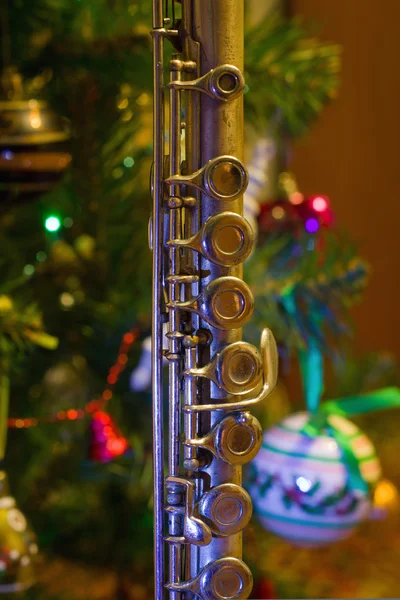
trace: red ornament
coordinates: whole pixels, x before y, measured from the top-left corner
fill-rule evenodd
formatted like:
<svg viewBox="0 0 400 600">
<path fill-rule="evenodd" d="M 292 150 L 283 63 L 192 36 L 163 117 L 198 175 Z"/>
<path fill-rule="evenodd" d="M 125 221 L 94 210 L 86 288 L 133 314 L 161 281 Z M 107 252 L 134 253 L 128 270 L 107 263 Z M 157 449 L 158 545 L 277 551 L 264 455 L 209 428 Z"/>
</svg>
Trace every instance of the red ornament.
<svg viewBox="0 0 400 600">
<path fill-rule="evenodd" d="M 265 577 L 261 577 L 261 578 L 257 580 L 253 588 L 252 596 L 253 600 L 270 600 L 277 597 L 276 594 L 273 583 Z"/>
<path fill-rule="evenodd" d="M 103 411 L 95 411 L 90 424 L 90 459 L 97 462 L 106 463 L 126 453 L 129 448 L 129 444 L 127 440 L 121 433 L 109 414 Z"/>
<path fill-rule="evenodd" d="M 261 205 L 260 214 L 258 219 L 260 231 L 267 233 L 275 233 L 292 231 L 294 233 L 304 231 L 311 233 L 316 233 L 320 227 L 330 227 L 333 223 L 334 216 L 330 204 L 329 197 L 322 195 L 314 195 L 306 197 L 299 192 L 295 192 L 289 198 L 279 199 L 275 201 Z"/>
</svg>

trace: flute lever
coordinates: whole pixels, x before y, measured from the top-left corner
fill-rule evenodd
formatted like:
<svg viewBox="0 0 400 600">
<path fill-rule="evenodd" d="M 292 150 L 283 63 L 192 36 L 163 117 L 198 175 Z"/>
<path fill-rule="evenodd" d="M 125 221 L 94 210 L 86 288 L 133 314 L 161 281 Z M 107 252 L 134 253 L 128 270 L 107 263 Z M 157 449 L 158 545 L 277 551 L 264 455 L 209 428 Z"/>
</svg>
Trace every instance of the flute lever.
<svg viewBox="0 0 400 600">
<path fill-rule="evenodd" d="M 205 194 L 219 200 L 226 201 L 233 201 L 244 193 L 248 184 L 248 173 L 242 162 L 238 158 L 228 155 L 222 155 L 211 159 L 201 168 L 197 171 L 188 175 L 175 174 L 170 176 L 165 179 L 165 184 L 170 185 L 185 185 L 193 187 L 199 190 Z"/>
<path fill-rule="evenodd" d="M 168 84 L 171 89 L 199 91 L 204 93 L 216 99 L 223 101 L 230 101 L 236 98 L 244 92 L 245 83 L 242 71 L 233 65 L 227 64 L 223 64 L 211 70 L 201 77 L 193 80 L 188 80 L 172 81 Z"/>
<path fill-rule="evenodd" d="M 194 235 L 187 239 L 174 239 L 167 242 L 169 246 L 188 248 L 192 249 L 200 253 L 206 258 L 215 264 L 227 267 L 231 267 L 242 263 L 250 255 L 254 240 L 254 234 L 250 225 L 246 219 L 240 215 L 225 210 L 224 212 L 209 218 L 198 232 Z"/>
<path fill-rule="evenodd" d="M 242 465 L 252 460 L 257 454 L 261 446 L 262 440 L 262 429 L 258 420 L 248 412 L 241 412 L 237 411 L 227 416 L 215 425 L 208 435 L 197 439 L 189 439 L 185 441 L 185 446 L 197 448 L 203 448 L 209 451 L 216 457 L 231 465 Z"/>
<path fill-rule="evenodd" d="M 253 583 L 253 579 L 250 571 L 247 565 L 239 559 L 231 557 L 225 557 L 207 564 L 195 578 L 184 582 L 174 583 L 167 583 L 166 588 L 171 591 L 190 592 L 196 595 L 203 600 L 243 600 L 247 599 L 252 589 Z"/>
<path fill-rule="evenodd" d="M 192 481 L 179 477 L 169 476 L 166 480 L 166 484 L 180 485 L 186 488 L 185 507 L 170 505 L 166 507 L 166 511 L 170 513 L 178 513 L 183 514 L 183 536 L 168 536 L 165 540 L 169 543 L 194 544 L 194 545 L 203 546 L 210 544 L 212 537 L 211 529 L 200 519 L 194 516 L 195 506 L 195 485 Z"/>
<path fill-rule="evenodd" d="M 240 400 L 235 402 L 231 402 L 207 404 L 187 405 L 184 406 L 184 411 L 189 412 L 200 412 L 218 410 L 232 410 L 243 409 L 256 404 L 265 399 L 272 392 L 276 385 L 278 373 L 278 353 L 276 343 L 272 333 L 267 327 L 262 331 L 261 342 L 261 353 L 263 364 L 263 383 L 260 391 L 254 398 Z"/>
</svg>

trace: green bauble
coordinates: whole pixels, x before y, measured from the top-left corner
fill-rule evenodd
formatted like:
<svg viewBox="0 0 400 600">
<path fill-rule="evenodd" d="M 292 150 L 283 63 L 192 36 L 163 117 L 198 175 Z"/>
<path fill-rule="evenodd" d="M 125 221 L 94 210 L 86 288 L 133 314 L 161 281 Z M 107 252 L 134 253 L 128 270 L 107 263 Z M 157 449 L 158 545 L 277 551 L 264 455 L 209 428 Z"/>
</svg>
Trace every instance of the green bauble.
<svg viewBox="0 0 400 600">
<path fill-rule="evenodd" d="M 20 76 L 15 70 L 10 69 L 1 74 L 2 92 L 0 98 L 0 204 L 6 206 L 30 200 L 52 189 L 60 179 L 72 159 L 68 149 L 69 132 L 65 122 L 54 113 L 45 103 L 24 97 Z"/>
<path fill-rule="evenodd" d="M 35 580 L 34 567 L 34 561 L 38 551 L 35 537 L 28 525 L 25 517 L 16 506 L 15 499 L 10 495 L 6 473 L 0 470 L 0 596 L 7 598 L 24 598 L 26 590 L 32 586 Z"/>
</svg>

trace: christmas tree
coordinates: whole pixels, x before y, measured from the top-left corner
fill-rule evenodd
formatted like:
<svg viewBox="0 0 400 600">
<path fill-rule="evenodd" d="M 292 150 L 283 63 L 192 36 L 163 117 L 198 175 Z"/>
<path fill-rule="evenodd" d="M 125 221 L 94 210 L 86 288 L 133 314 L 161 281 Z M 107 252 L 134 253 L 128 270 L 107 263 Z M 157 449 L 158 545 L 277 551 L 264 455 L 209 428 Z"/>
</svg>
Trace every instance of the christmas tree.
<svg viewBox="0 0 400 600">
<path fill-rule="evenodd" d="M 0 109 L 1 270 L 0 307 L 2 446 L 8 437 L 4 463 L 13 495 L 38 537 L 25 539 L 36 564 L 36 586 L 30 567 L 11 557 L 9 533 L 4 524 L 0 573 L 0 594 L 22 592 L 27 599 L 52 600 L 146 598 L 151 597 L 152 539 L 151 402 L 148 386 L 148 347 L 141 345 L 150 332 L 151 258 L 146 234 L 151 202 L 148 183 L 152 152 L 152 108 L 151 3 L 146 1 L 112 0 L 102 3 L 92 0 L 15 0 L 4 3 L 1 21 L 3 70 Z M 345 340 L 349 327 L 348 306 L 360 298 L 369 271 L 349 239 L 334 222 L 334 203 L 321 192 L 310 197 L 298 189 L 289 161 L 291 138 L 305 134 L 335 94 L 339 83 L 340 48 L 317 40 L 306 25 L 271 11 L 254 25 L 249 18 L 245 36 L 246 75 L 245 106 L 250 184 L 246 199 L 247 218 L 258 230 L 258 246 L 246 265 L 246 276 L 255 294 L 257 311 L 247 333 L 256 338 L 261 327 L 269 325 L 279 344 L 283 377 L 273 402 L 258 415 L 266 426 L 282 419 L 293 407 L 285 394 L 285 373 L 303 359 L 305 375 L 310 354 L 335 366 L 335 386 L 331 386 L 330 397 L 342 397 L 395 384 L 394 365 L 384 357 L 350 357 Z M 316 597 L 333 592 L 326 582 L 341 560 L 334 549 L 318 571 L 313 586 L 305 592 L 302 571 L 307 567 L 311 580 L 317 569 L 307 550 L 299 552 L 256 527 L 247 534 L 247 552 L 259 584 L 282 597 Z M 250 548 L 266 548 L 273 559 L 264 564 Z M 383 425 L 373 434 L 377 447 L 383 436 Z M 373 524 L 364 527 L 363 536 L 374 535 Z M 341 552 L 354 550 L 350 540 Z M 130 388 L 130 371 L 136 376 Z"/>
</svg>

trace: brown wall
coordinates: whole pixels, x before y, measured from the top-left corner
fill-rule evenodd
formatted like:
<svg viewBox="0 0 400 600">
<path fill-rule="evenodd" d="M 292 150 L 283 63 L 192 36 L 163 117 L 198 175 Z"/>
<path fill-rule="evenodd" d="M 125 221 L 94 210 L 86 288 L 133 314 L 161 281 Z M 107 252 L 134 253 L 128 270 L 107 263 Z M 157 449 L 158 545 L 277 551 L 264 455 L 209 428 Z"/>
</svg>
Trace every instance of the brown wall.
<svg viewBox="0 0 400 600">
<path fill-rule="evenodd" d="M 400 171 L 399 166 L 400 124 L 400 0 L 292 0 L 292 12 L 322 24 L 321 37 L 326 40 L 340 43 L 343 47 L 343 64 L 342 83 L 338 98 L 327 108 L 306 139 L 296 142 L 293 169 L 304 193 L 327 193 L 331 200 L 339 222 L 359 244 L 360 252 L 372 266 L 371 280 L 363 301 L 354 311 L 356 326 L 356 345 L 359 349 L 370 350 L 388 349 L 400 356 L 399 266 L 400 242 Z"/>
</svg>

